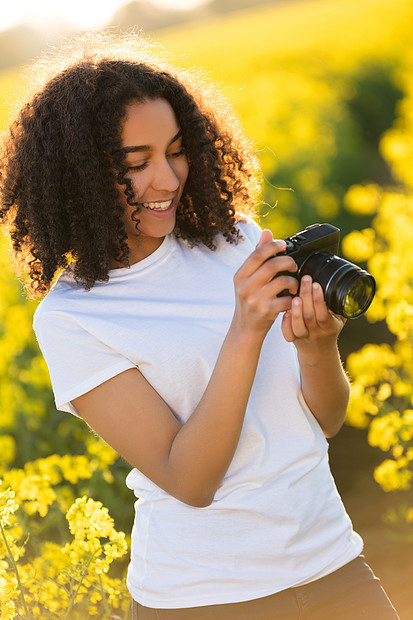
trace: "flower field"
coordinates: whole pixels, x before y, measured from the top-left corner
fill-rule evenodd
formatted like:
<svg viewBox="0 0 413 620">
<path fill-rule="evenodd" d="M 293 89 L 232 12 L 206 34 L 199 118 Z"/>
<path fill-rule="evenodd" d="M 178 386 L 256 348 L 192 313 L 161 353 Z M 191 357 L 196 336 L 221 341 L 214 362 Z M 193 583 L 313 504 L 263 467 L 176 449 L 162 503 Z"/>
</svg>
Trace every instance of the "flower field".
<svg viewBox="0 0 413 620">
<path fill-rule="evenodd" d="M 413 2 L 409 0 L 311 0 L 266 5 L 203 24 L 159 32 L 157 38 L 180 57 L 181 64 L 200 64 L 221 86 L 226 97 L 232 101 L 257 148 L 264 172 L 263 200 L 258 207 L 260 221 L 280 238 L 313 223 L 328 221 L 342 230 L 341 252 L 346 258 L 367 267 L 377 280 L 377 295 L 366 316 L 345 327 L 341 342 L 353 388 L 347 423 L 368 430 L 368 442 L 382 451 L 383 457 L 375 472 L 375 480 L 387 492 L 404 490 L 406 500 L 401 505 L 395 501 L 387 518 L 407 542 L 413 542 L 413 243 L 413 52 L 410 41 L 413 28 Z M 130 618 L 129 599 L 125 584 L 128 539 L 133 515 L 133 496 L 123 483 L 129 468 L 113 451 L 74 417 L 56 411 L 47 370 L 30 327 L 36 302 L 27 299 L 12 269 L 6 238 L 0 240 L 0 620 L 26 619 Z M 5 124 L 12 92 L 19 75 L 17 70 L 0 74 L 0 124 Z M 403 619 L 413 618 L 409 609 L 398 611 Z"/>
</svg>

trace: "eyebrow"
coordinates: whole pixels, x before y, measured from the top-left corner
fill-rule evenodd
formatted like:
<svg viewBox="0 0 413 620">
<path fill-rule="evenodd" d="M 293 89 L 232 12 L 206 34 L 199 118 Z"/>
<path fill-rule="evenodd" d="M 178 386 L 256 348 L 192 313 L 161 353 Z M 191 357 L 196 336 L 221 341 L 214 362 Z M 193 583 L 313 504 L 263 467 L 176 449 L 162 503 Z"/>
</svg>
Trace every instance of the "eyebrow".
<svg viewBox="0 0 413 620">
<path fill-rule="evenodd" d="M 124 147 L 120 150 L 125 153 L 131 153 L 151 150 L 152 147 L 148 145 L 138 145 L 136 146 L 132 146 Z M 172 138 L 168 145 L 169 146 L 173 144 L 175 142 L 180 138 L 182 137 L 182 130 L 180 129 L 176 135 Z"/>
</svg>

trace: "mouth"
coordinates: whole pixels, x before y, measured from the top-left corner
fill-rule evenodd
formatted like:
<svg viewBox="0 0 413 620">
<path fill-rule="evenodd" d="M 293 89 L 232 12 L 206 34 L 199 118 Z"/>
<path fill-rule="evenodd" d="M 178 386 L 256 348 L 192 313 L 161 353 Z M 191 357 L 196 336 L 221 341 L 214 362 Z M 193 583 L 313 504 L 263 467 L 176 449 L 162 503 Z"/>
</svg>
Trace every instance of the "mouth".
<svg viewBox="0 0 413 620">
<path fill-rule="evenodd" d="M 168 210 L 172 205 L 173 204 L 173 200 L 171 198 L 170 200 L 162 202 L 146 202 L 142 203 L 142 206 L 146 209 L 153 211 L 160 212 Z"/>
</svg>

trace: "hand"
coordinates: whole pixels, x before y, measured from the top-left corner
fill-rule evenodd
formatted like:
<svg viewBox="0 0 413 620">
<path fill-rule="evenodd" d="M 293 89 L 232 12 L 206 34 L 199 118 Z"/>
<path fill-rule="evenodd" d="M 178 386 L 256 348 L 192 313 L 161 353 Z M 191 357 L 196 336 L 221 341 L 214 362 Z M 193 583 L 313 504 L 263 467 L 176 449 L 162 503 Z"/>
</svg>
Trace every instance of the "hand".
<svg viewBox="0 0 413 620">
<path fill-rule="evenodd" d="M 325 302 L 321 284 L 313 282 L 310 276 L 303 276 L 300 285 L 299 296 L 292 299 L 291 310 L 286 312 L 283 318 L 282 329 L 285 339 L 290 342 L 294 342 L 297 347 L 306 349 L 310 345 L 313 349 L 315 343 L 318 349 L 335 345 L 338 336 L 346 321 L 342 316 L 335 314 L 329 310 Z"/>
<path fill-rule="evenodd" d="M 293 259 L 287 255 L 275 256 L 279 253 L 284 251 L 286 246 L 285 241 L 281 240 L 274 240 L 271 231 L 266 229 L 262 233 L 261 238 L 256 248 L 246 260 L 234 276 L 236 303 L 234 318 L 235 324 L 245 332 L 249 330 L 265 335 L 279 314 L 291 308 L 291 296 L 276 296 L 284 290 L 288 290 L 294 296 L 298 290 L 298 281 L 293 275 L 297 270 L 297 266 Z M 291 277 L 287 272 L 292 272 Z"/>
</svg>

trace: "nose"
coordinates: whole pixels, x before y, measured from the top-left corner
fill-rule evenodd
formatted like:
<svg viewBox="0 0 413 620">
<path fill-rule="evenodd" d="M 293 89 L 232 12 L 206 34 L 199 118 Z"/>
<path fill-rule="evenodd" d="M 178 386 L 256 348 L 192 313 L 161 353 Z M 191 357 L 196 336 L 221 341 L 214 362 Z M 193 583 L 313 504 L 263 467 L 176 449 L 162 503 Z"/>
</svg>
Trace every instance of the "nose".
<svg viewBox="0 0 413 620">
<path fill-rule="evenodd" d="M 179 187 L 179 179 L 171 164 L 170 160 L 163 158 L 154 169 L 154 175 L 152 181 L 152 187 L 156 190 L 162 190 L 172 192 L 176 191 Z"/>
</svg>

